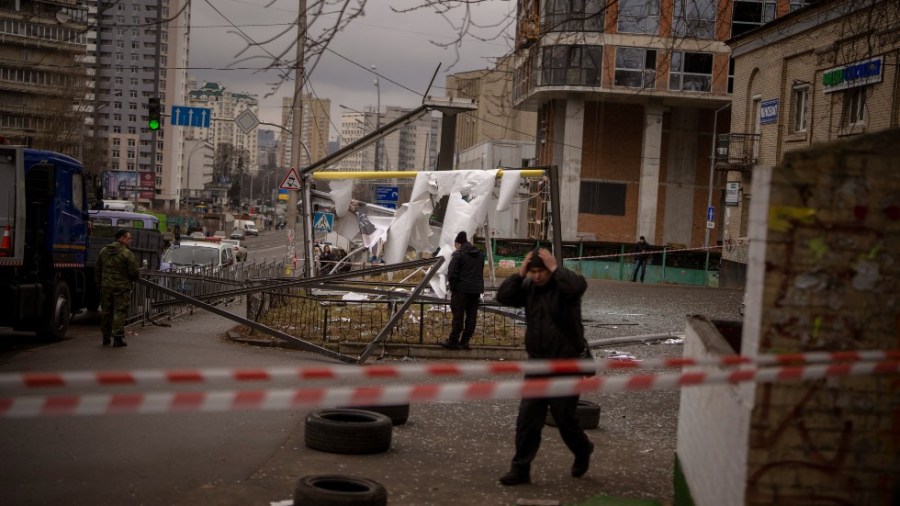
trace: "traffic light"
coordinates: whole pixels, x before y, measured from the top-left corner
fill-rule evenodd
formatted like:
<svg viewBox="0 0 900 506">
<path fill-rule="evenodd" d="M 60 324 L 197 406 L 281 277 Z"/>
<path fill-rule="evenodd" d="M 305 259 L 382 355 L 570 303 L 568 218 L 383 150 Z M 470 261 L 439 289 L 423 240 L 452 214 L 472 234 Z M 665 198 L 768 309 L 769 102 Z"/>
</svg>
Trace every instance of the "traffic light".
<svg viewBox="0 0 900 506">
<path fill-rule="evenodd" d="M 158 130 L 161 126 L 161 111 L 160 98 L 153 97 L 149 99 L 149 107 L 148 126 L 151 131 Z"/>
</svg>

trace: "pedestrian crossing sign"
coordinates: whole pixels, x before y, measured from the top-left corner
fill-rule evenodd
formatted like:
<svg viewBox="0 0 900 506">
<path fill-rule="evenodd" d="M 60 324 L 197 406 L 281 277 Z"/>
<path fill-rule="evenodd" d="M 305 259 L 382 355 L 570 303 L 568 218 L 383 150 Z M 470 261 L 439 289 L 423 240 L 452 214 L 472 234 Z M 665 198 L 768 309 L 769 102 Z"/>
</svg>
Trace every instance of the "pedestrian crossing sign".
<svg viewBox="0 0 900 506">
<path fill-rule="evenodd" d="M 289 172 L 284 179 L 280 185 L 280 188 L 286 190 L 300 190 L 301 186 L 299 178 L 294 168 L 291 168 Z"/>
<path fill-rule="evenodd" d="M 315 232 L 323 232 L 327 233 L 332 232 L 333 226 L 334 215 L 332 213 L 320 212 L 315 212 L 313 219 L 313 228 Z"/>
</svg>

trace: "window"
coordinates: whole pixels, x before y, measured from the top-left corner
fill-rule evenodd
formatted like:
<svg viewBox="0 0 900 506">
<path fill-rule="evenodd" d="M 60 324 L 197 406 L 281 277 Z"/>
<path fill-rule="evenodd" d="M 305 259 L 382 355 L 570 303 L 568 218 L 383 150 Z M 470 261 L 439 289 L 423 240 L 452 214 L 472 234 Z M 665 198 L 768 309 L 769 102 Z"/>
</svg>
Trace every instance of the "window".
<svg viewBox="0 0 900 506">
<path fill-rule="evenodd" d="M 616 52 L 615 85 L 636 88 L 650 88 L 655 87 L 656 69 L 656 51 L 629 47 L 619 47 Z"/>
<path fill-rule="evenodd" d="M 810 91 L 809 85 L 802 85 L 793 87 L 792 100 L 792 107 L 791 130 L 794 133 L 801 133 L 807 131 L 808 114 Z"/>
<path fill-rule="evenodd" d="M 735 61 L 733 57 L 729 59 L 728 81 L 727 88 L 727 93 L 732 94 L 734 86 L 734 79 Z"/>
<path fill-rule="evenodd" d="M 625 216 L 626 206 L 626 198 L 627 188 L 626 184 L 590 181 L 582 181 L 580 185 L 579 213 L 600 215 Z"/>
<path fill-rule="evenodd" d="M 844 126 L 855 126 L 865 123 L 866 95 L 866 87 L 858 87 L 849 89 L 844 92 Z"/>
<path fill-rule="evenodd" d="M 619 0 L 618 5 L 619 8 L 617 28 L 620 33 L 656 34 L 658 29 L 659 11 L 659 0 Z"/>
<path fill-rule="evenodd" d="M 709 53 L 697 53 L 677 51 L 673 51 L 671 57 L 671 63 L 669 87 L 671 90 L 711 92 L 713 55 Z"/>
<path fill-rule="evenodd" d="M 542 31 L 547 32 L 582 31 L 603 31 L 603 14 L 605 7 L 605 0 L 547 0 L 543 10 Z"/>
<path fill-rule="evenodd" d="M 119 86 L 123 85 L 123 81 L 122 77 L 118 76 L 116 77 L 115 77 L 114 81 L 117 86 Z"/>
<path fill-rule="evenodd" d="M 743 33 L 758 27 L 774 19 L 776 10 L 776 0 L 735 0 L 733 6 L 732 33 L 732 38 Z"/>
<path fill-rule="evenodd" d="M 591 46 L 579 45 L 577 46 L 544 46 L 542 54 L 541 85 L 600 86 L 600 77 L 602 46 Z"/>
<path fill-rule="evenodd" d="M 675 0 L 674 9 L 674 32 L 676 36 L 710 39 L 715 38 L 716 9 L 717 0 Z"/>
</svg>

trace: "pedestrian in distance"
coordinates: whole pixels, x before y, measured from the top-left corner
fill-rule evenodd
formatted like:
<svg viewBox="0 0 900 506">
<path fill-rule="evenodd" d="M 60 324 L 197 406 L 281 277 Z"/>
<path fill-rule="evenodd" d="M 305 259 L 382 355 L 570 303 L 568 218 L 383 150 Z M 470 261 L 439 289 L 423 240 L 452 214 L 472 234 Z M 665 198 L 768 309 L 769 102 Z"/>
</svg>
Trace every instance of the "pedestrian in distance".
<svg viewBox="0 0 900 506">
<path fill-rule="evenodd" d="M 139 270 L 138 263 L 130 248 L 132 238 L 130 232 L 124 229 L 118 229 L 115 235 L 115 240 L 103 248 L 99 255 L 95 272 L 96 286 L 101 288 L 101 309 L 102 313 L 101 322 L 102 344 L 106 346 L 112 343 L 113 347 L 123 347 L 127 345 L 124 339 L 124 328 L 130 304 L 133 284 L 139 277 Z"/>
<path fill-rule="evenodd" d="M 525 309 L 526 322 L 525 347 L 529 360 L 570 359 L 581 359 L 587 349 L 581 315 L 581 299 L 588 287 L 584 277 L 558 264 L 554 256 L 546 249 L 538 248 L 527 255 L 519 272 L 506 279 L 497 290 L 496 300 L 505 305 Z M 563 441 L 575 457 L 571 469 L 571 477 L 582 477 L 588 470 L 594 446 L 581 427 L 576 416 L 579 395 L 565 397 L 524 399 L 520 401 L 516 423 L 515 450 L 510 470 L 498 480 L 507 486 L 531 483 L 531 464 L 537 453 L 541 442 L 541 435 L 548 409 L 554 418 Z M 526 379 L 544 377 L 548 375 L 526 375 Z"/>
<path fill-rule="evenodd" d="M 467 233 L 461 230 L 455 238 L 455 245 L 456 251 L 452 254 L 447 273 L 451 297 L 452 324 L 448 339 L 439 343 L 443 348 L 454 349 L 470 349 L 470 339 L 474 335 L 477 319 L 477 312 L 484 289 L 483 271 L 484 267 L 484 256 L 482 252 L 467 241 Z"/>
<path fill-rule="evenodd" d="M 649 246 L 644 236 L 641 236 L 635 245 L 635 257 L 632 282 L 636 282 L 638 275 L 639 270 L 640 272 L 640 280 L 643 284 L 645 276 L 647 262 L 649 255 L 648 250 Z"/>
</svg>

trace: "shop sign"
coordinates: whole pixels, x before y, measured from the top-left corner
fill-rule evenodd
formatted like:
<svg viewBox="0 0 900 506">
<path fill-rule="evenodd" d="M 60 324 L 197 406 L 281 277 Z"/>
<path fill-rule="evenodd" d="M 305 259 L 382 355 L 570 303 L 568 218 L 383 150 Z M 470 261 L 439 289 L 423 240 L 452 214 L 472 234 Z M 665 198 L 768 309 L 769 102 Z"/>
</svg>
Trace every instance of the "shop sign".
<svg viewBox="0 0 900 506">
<path fill-rule="evenodd" d="M 881 82 L 883 77 L 883 57 L 881 56 L 844 66 L 838 67 L 825 71 L 822 78 L 823 91 L 827 93 L 870 84 L 874 83 Z"/>
</svg>

